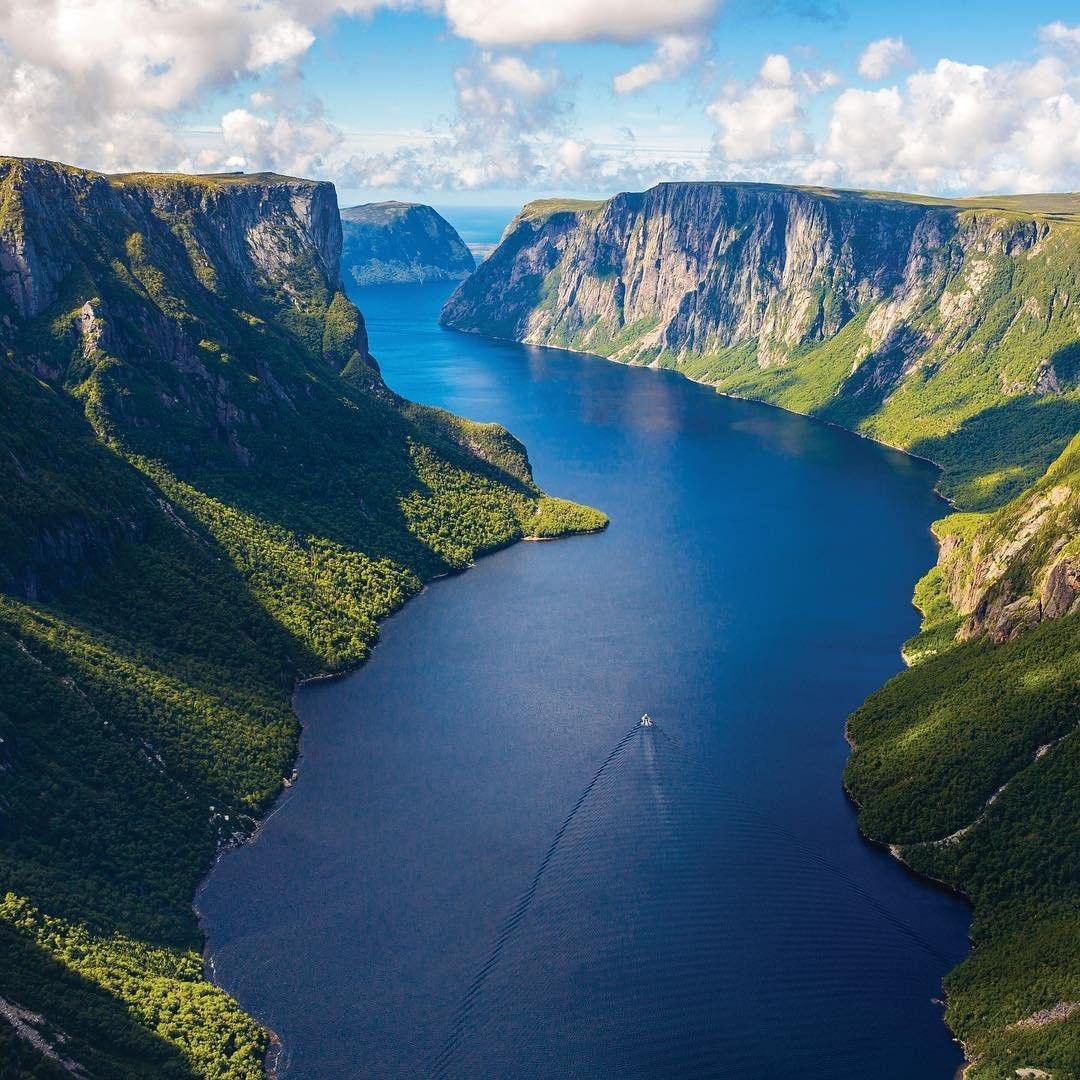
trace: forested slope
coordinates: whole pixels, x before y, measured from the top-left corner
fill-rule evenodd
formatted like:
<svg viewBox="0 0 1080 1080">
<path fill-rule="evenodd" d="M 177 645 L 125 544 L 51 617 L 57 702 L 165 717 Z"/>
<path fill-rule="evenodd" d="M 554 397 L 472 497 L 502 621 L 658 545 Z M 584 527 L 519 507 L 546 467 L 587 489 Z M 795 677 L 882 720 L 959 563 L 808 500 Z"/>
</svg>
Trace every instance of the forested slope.
<svg viewBox="0 0 1080 1080">
<path fill-rule="evenodd" d="M 850 790 L 862 807 L 860 826 L 870 835 L 893 844 L 897 854 L 917 870 L 963 891 L 974 902 L 973 953 L 948 979 L 948 1019 L 977 1061 L 970 1078 L 1011 1076 L 1016 1068 L 1038 1067 L 1055 1077 L 1080 1076 L 1080 980 L 1080 434 L 1034 487 L 996 512 L 955 514 L 935 526 L 941 546 L 938 565 L 918 584 L 915 597 L 924 614 L 923 631 L 904 648 L 912 667 L 873 696 L 850 720 L 848 730 L 856 749 L 846 774 Z"/>
<path fill-rule="evenodd" d="M 332 186 L 280 177 L 103 176 L 47 162 L 4 159 L 0 169 L 0 645 L 0 1076 L 259 1077 L 267 1035 L 202 976 L 201 939 L 191 905 L 193 890 L 221 845 L 245 837 L 290 774 L 298 733 L 289 698 L 298 678 L 355 664 L 368 653 L 383 618 L 436 574 L 465 567 L 477 554 L 527 535 L 603 527 L 602 514 L 543 496 L 533 483 L 525 450 L 507 431 L 406 403 L 386 388 L 368 348 L 362 317 L 339 289 L 341 229 Z"/>
</svg>

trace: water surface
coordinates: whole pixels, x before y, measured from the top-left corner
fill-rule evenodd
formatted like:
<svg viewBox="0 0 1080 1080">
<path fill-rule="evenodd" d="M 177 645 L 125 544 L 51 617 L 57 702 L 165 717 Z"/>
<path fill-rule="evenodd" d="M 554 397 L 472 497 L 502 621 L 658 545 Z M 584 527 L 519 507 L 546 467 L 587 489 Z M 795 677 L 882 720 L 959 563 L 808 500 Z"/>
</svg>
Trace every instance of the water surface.
<svg viewBox="0 0 1080 1080">
<path fill-rule="evenodd" d="M 935 1002 L 944 972 L 965 954 L 968 913 L 956 900 L 911 878 L 886 854 L 860 841 L 841 784 L 844 715 L 900 667 L 898 646 L 916 627 L 911 587 L 935 556 L 927 525 L 943 512 L 930 467 L 832 428 L 767 407 L 723 398 L 675 375 L 441 331 L 435 321 L 448 285 L 361 290 L 356 294 L 388 383 L 404 395 L 480 420 L 500 420 L 528 444 L 537 480 L 547 491 L 602 507 L 613 519 L 604 535 L 517 546 L 483 559 L 470 573 L 438 582 L 387 623 L 370 663 L 347 679 L 308 686 L 297 697 L 304 730 L 300 779 L 253 843 L 224 857 L 199 898 L 217 980 L 284 1040 L 285 1077 L 674 1077 L 949 1079 L 961 1059 Z M 651 729 L 634 726 L 645 709 L 657 720 Z"/>
</svg>

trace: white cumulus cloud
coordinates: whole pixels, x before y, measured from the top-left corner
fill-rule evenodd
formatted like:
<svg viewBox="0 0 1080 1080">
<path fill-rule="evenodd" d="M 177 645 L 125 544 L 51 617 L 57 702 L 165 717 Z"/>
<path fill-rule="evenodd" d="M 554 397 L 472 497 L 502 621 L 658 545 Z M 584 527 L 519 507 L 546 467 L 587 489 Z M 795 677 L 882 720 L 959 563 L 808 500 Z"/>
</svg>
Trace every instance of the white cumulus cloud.
<svg viewBox="0 0 1080 1080">
<path fill-rule="evenodd" d="M 781 53 L 766 56 L 754 81 L 747 85 L 733 83 L 728 85 L 721 96 L 707 107 L 707 112 L 716 124 L 715 146 L 721 165 L 733 163 L 743 165 L 754 163 L 765 164 L 787 159 L 807 152 L 811 146 L 802 94 L 810 92 L 808 84 L 801 80 L 797 82 L 789 58 Z"/>
<path fill-rule="evenodd" d="M 406 146 L 388 153 L 353 156 L 346 172 L 350 185 L 444 188 L 475 188 L 523 183 L 545 171 L 565 136 L 571 107 L 558 71 L 534 68 L 517 56 L 497 56 L 484 51 L 472 63 L 459 66 L 455 71 L 455 111 L 445 130 L 420 145 Z"/>
<path fill-rule="evenodd" d="M 913 63 L 913 57 L 902 38 L 886 37 L 869 43 L 859 57 L 858 70 L 861 75 L 872 81 L 879 81 L 885 78 L 898 67 L 910 67 Z"/>
<path fill-rule="evenodd" d="M 212 90 L 297 63 L 315 41 L 315 29 L 337 5 L 306 0 L 266 0 L 260 3 L 230 4 L 210 0 L 6 0 L 0 4 L 0 96 L 6 105 L 0 112 L 0 149 L 7 153 L 56 157 L 102 169 L 173 167 L 182 163 L 185 151 L 175 133 L 174 120 L 180 110 L 197 104 Z"/>
<path fill-rule="evenodd" d="M 258 70 L 276 64 L 291 61 L 303 55 L 315 41 L 315 36 L 311 29 L 291 18 L 287 17 L 274 22 L 253 36 L 246 64 L 248 70 Z"/>
<path fill-rule="evenodd" d="M 1080 56 L 1080 24 L 1070 26 L 1059 20 L 1041 27 L 1039 33 L 1040 40 L 1046 45 Z"/>
<path fill-rule="evenodd" d="M 260 115 L 242 107 L 230 111 L 221 118 L 223 154 L 209 159 L 212 166 L 224 165 L 247 170 L 271 169 L 294 175 L 325 175 L 330 165 L 330 156 L 341 146 L 341 133 L 315 110 L 302 112 L 278 111 L 268 115 Z"/>
<path fill-rule="evenodd" d="M 553 71 L 544 72 L 529 65 L 518 56 L 505 56 L 495 60 L 487 59 L 488 71 L 492 79 L 528 97 L 534 97 L 553 90 L 558 81 L 557 73 Z"/>
<path fill-rule="evenodd" d="M 484 45 L 519 46 L 539 43 L 596 40 L 638 41 L 697 28 L 716 12 L 718 0 L 443 0 L 445 13 L 453 31 L 458 35 Z"/>
<path fill-rule="evenodd" d="M 763 82 L 777 86 L 786 86 L 792 83 L 792 70 L 790 62 L 784 54 L 771 54 L 766 57 L 760 69 L 759 76 Z"/>
<path fill-rule="evenodd" d="M 1067 188 L 1076 188 L 1080 174 L 1080 76 L 1060 59 L 1044 58 L 1029 65 L 1010 63 L 989 67 L 942 59 L 932 69 L 913 72 L 901 87 L 875 91 L 847 89 L 834 102 L 822 152 L 815 165 L 818 175 L 849 183 L 948 192 Z"/>
<path fill-rule="evenodd" d="M 704 48 L 704 40 L 697 35 L 670 34 L 660 38 L 653 58 L 615 76 L 613 80 L 613 88 L 618 95 L 632 93 L 655 83 L 676 78 L 689 69 L 700 57 Z"/>
</svg>

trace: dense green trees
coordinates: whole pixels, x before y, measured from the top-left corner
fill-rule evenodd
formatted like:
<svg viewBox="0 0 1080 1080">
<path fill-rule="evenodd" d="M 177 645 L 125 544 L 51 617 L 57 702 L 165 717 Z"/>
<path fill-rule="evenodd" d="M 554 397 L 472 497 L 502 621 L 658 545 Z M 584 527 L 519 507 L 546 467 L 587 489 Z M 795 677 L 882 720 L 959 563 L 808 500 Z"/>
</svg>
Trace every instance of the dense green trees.
<svg viewBox="0 0 1080 1080">
<path fill-rule="evenodd" d="M 367 348 L 361 315 L 336 287 L 336 206 L 329 186 L 279 179 L 104 178 L 44 163 L 0 162 L 0 247 L 23 250 L 44 306 L 27 312 L 0 289 L 0 714 L 0 997 L 39 1017 L 42 1037 L 94 1076 L 251 1078 L 260 1075 L 267 1036 L 223 993 L 205 981 L 191 894 L 219 847 L 247 836 L 293 766 L 298 728 L 289 700 L 297 679 L 354 665 L 370 652 L 381 620 L 436 575 L 464 568 L 478 555 L 542 528 L 553 534 L 603 526 L 602 514 L 545 497 L 534 485 L 524 448 L 508 432 L 403 402 L 384 386 Z M 1 1076 L 53 1076 L 57 1068 L 0 1020 Z"/>
</svg>

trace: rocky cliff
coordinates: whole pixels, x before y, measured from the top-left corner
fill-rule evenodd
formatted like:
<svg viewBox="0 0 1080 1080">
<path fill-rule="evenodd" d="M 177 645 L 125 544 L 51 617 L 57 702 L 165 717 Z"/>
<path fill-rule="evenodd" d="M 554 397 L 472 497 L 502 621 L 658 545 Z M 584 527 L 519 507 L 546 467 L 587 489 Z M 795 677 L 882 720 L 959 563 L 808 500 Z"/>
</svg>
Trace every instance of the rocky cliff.
<svg viewBox="0 0 1080 1080">
<path fill-rule="evenodd" d="M 466 277 L 473 271 L 475 263 L 472 255 L 454 228 L 429 205 L 390 201 L 356 206 L 341 211 L 344 234 L 342 257 L 342 273 L 360 285 L 459 280 Z"/>
<path fill-rule="evenodd" d="M 543 495 L 533 483 L 525 448 L 505 430 L 411 404 L 387 388 L 369 351 L 362 316 L 339 288 L 341 229 L 332 186 L 277 176 L 106 176 L 49 162 L 0 158 L 0 818 L 0 1071 L 6 1076 L 192 1077 L 253 1078 L 261 1075 L 266 1033 L 203 977 L 201 939 L 191 905 L 192 891 L 222 845 L 244 840 L 292 770 L 298 729 L 289 704 L 296 679 L 353 665 L 368 655 L 379 622 L 436 575 L 467 567 L 476 554 L 542 531 L 546 536 L 601 527 L 603 515 Z"/>
<path fill-rule="evenodd" d="M 26 504 L 0 555 L 0 584 L 31 599 L 79 579 L 84 562 L 106 553 L 114 541 L 141 530 L 133 493 L 70 491 L 62 501 L 56 495 L 76 471 L 72 455 L 99 453 L 94 440 L 121 441 L 128 450 L 156 457 L 175 452 L 189 467 L 252 465 L 255 453 L 273 451 L 264 445 L 273 414 L 312 392 L 302 363 L 288 353 L 292 334 L 331 372 L 362 373 L 372 388 L 382 384 L 368 349 L 362 318 L 340 291 L 338 266 L 341 238 L 334 188 L 328 184 L 270 176 L 103 176 L 43 161 L 0 160 L 0 344 L 13 366 L 4 375 L 10 381 L 23 371 L 55 390 L 54 405 L 69 412 L 80 398 L 91 427 L 77 447 L 27 431 L 34 444 L 11 449 L 11 464 L 27 483 L 33 470 L 50 462 L 55 486 L 36 508 Z M 7 438 L 21 438 L 18 417 L 11 415 Z"/>
<path fill-rule="evenodd" d="M 0 169 L 3 293 L 14 312 L 24 320 L 36 317 L 62 298 L 62 286 L 79 269 L 91 273 L 106 250 L 90 255 L 86 244 L 97 241 L 112 247 L 134 277 L 151 252 L 166 263 L 176 288 L 203 291 L 220 300 L 242 296 L 285 307 L 314 297 L 328 304 L 340 281 L 337 265 L 342 238 L 333 185 L 266 174 L 220 174 L 206 177 L 141 174 L 108 177 L 44 161 L 2 159 Z M 103 328 L 91 303 L 74 327 L 84 340 L 99 344 Z M 186 340 L 176 348 L 192 351 L 196 342 Z M 139 279 L 151 300 L 155 289 Z"/>
<path fill-rule="evenodd" d="M 1080 196 L 946 202 L 932 199 L 751 184 L 667 184 L 593 204 L 546 202 L 528 205 L 507 231 L 499 248 L 448 301 L 442 319 L 450 327 L 596 353 L 621 361 L 672 367 L 727 392 L 814 414 L 936 459 L 947 470 L 942 484 L 950 495 L 976 507 L 996 504 L 1039 477 L 1080 424 L 1076 339 L 1080 334 Z M 1031 413 L 1029 445 L 1003 469 L 995 448 L 976 463 L 975 448 L 998 441 L 1017 413 Z"/>
<path fill-rule="evenodd" d="M 956 634 L 961 641 L 986 635 L 996 644 L 1011 640 L 1046 618 L 1057 618 L 1080 611 L 1080 434 L 1037 484 L 1005 507 L 990 514 L 957 514 L 937 525 L 940 544 L 938 563 L 942 585 L 953 611 L 963 619 Z"/>
</svg>

